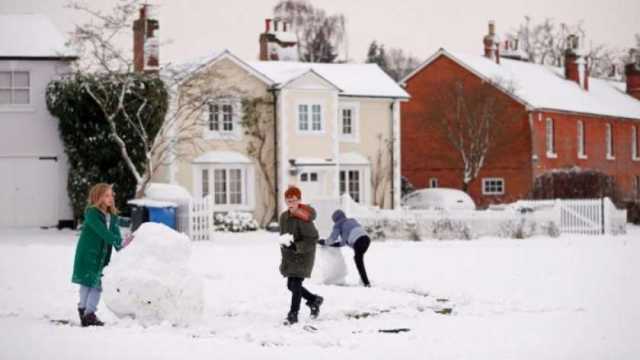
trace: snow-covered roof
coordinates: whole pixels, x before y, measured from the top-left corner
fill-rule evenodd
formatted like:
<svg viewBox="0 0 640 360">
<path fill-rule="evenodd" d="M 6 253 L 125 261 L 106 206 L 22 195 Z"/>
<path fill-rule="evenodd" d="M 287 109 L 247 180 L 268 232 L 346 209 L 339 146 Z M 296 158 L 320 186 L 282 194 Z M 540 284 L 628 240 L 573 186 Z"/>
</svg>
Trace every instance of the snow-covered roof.
<svg viewBox="0 0 640 360">
<path fill-rule="evenodd" d="M 209 151 L 199 156 L 193 160 L 193 163 L 212 163 L 235 164 L 249 164 L 253 162 L 246 156 L 238 152 L 232 151 Z"/>
<path fill-rule="evenodd" d="M 264 82 L 268 85 L 277 87 L 286 84 L 308 72 L 313 72 L 341 90 L 340 95 L 349 96 L 394 98 L 409 98 L 409 94 L 375 64 L 339 64 L 307 63 L 288 61 L 243 61 L 228 50 L 213 55 L 191 61 L 185 63 L 185 68 L 195 72 L 205 66 L 226 58 L 232 60 Z"/>
<path fill-rule="evenodd" d="M 589 77 L 589 89 L 585 91 L 576 82 L 566 79 L 562 68 L 541 65 L 528 62 L 501 58 L 499 64 L 481 55 L 472 55 L 448 51 L 441 49 L 402 81 L 403 84 L 423 68 L 442 55 L 447 56 L 480 77 L 509 85 L 515 88 L 514 98 L 523 103 L 531 109 L 552 110 L 635 119 L 640 119 L 640 102 L 624 92 L 624 84 L 606 80 Z"/>
<path fill-rule="evenodd" d="M 158 201 L 163 201 L 181 204 L 189 203 L 192 197 L 190 193 L 184 188 L 178 185 L 173 184 L 161 183 L 150 183 L 145 190 L 144 194 L 145 198 Z"/>
<path fill-rule="evenodd" d="M 57 29 L 47 16 L 40 14 L 0 14 L 0 58 L 5 57 L 62 58 L 76 58 L 78 54 L 66 45 L 66 40 L 62 33 Z"/>
<path fill-rule="evenodd" d="M 340 164 L 353 165 L 369 165 L 370 161 L 364 156 L 358 153 L 352 152 L 348 152 L 346 153 L 341 153 L 339 156 L 339 160 Z"/>
<path fill-rule="evenodd" d="M 377 64 L 337 64 L 315 63 L 268 61 L 247 62 L 249 65 L 279 84 L 286 83 L 290 80 L 297 77 L 306 72 L 312 70 L 332 83 L 338 88 L 342 90 L 341 95 L 372 97 L 408 98 L 410 96 L 396 82 L 380 69 Z"/>
</svg>

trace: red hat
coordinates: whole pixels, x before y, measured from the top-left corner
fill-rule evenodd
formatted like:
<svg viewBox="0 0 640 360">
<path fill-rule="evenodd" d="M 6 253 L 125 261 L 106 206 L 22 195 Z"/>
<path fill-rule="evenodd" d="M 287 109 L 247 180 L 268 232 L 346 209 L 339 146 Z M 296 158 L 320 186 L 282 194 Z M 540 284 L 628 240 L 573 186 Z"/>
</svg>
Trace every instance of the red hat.
<svg viewBox="0 0 640 360">
<path fill-rule="evenodd" d="M 290 185 L 284 194 L 285 198 L 289 198 L 296 197 L 297 199 L 301 199 L 301 191 L 298 187 L 291 185 Z"/>
</svg>

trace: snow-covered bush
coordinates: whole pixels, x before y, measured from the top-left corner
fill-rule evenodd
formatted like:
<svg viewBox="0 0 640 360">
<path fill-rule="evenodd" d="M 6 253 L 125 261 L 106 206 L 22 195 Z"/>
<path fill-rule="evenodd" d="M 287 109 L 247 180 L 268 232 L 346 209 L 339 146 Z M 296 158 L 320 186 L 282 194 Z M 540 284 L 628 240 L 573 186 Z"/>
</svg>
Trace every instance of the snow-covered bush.
<svg viewBox="0 0 640 360">
<path fill-rule="evenodd" d="M 470 228 L 464 220 L 455 219 L 447 218 L 437 219 L 433 224 L 432 231 L 433 238 L 440 240 L 447 240 L 458 239 L 469 240 L 473 238 L 472 233 Z"/>
<path fill-rule="evenodd" d="M 106 267 L 103 281 L 105 304 L 117 317 L 132 317 L 144 326 L 159 324 L 166 321 L 174 325 L 185 326 L 192 324 L 201 318 L 204 306 L 203 284 L 201 278 L 189 269 L 188 264 L 191 253 L 191 244 L 187 236 L 180 234 L 161 223 L 143 223 L 134 234 L 135 238 L 132 243 L 112 258 L 110 266 Z"/>
<path fill-rule="evenodd" d="M 214 219 L 215 230 L 219 231 L 240 232 L 253 231 L 257 230 L 259 226 L 256 220 L 254 219 L 252 214 L 247 212 L 239 212 L 231 211 L 224 213 L 219 213 L 215 214 Z"/>
<path fill-rule="evenodd" d="M 499 233 L 498 235 L 501 237 L 519 239 L 523 239 L 531 237 L 536 231 L 537 225 L 535 221 L 526 216 L 521 216 L 519 217 L 511 218 L 504 221 L 500 224 Z"/>
</svg>

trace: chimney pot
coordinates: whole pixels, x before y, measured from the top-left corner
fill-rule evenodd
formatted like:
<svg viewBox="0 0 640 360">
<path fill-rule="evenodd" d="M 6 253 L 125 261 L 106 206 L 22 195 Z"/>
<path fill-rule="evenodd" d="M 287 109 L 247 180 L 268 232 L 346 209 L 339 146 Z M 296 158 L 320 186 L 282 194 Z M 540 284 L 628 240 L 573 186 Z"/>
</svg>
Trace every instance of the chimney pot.
<svg viewBox="0 0 640 360">
<path fill-rule="evenodd" d="M 270 26 L 272 19 L 267 18 L 266 20 L 265 18 L 265 33 L 268 33 L 270 30 Z"/>
<path fill-rule="evenodd" d="M 274 24 L 274 31 L 277 32 L 278 30 L 278 24 L 280 20 L 281 19 L 277 18 L 273 20 Z"/>
<path fill-rule="evenodd" d="M 490 20 L 488 25 L 489 35 L 495 35 L 495 22 L 494 20 Z"/>
</svg>

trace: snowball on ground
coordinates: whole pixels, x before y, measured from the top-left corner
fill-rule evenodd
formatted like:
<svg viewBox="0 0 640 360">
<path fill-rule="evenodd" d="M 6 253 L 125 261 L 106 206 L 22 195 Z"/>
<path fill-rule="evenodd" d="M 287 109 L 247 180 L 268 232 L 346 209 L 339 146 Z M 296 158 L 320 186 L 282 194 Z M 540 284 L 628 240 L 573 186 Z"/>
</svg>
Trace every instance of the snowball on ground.
<svg viewBox="0 0 640 360">
<path fill-rule="evenodd" d="M 145 326 L 159 324 L 166 321 L 174 325 L 185 326 L 192 324 L 202 317 L 204 304 L 202 280 L 191 271 L 188 265 L 191 254 L 191 243 L 185 235 L 176 232 L 163 224 L 153 223 L 143 223 L 134 234 L 135 238 L 130 245 L 113 256 L 110 264 L 105 270 L 103 281 L 105 305 L 118 317 L 132 317 Z"/>
</svg>

